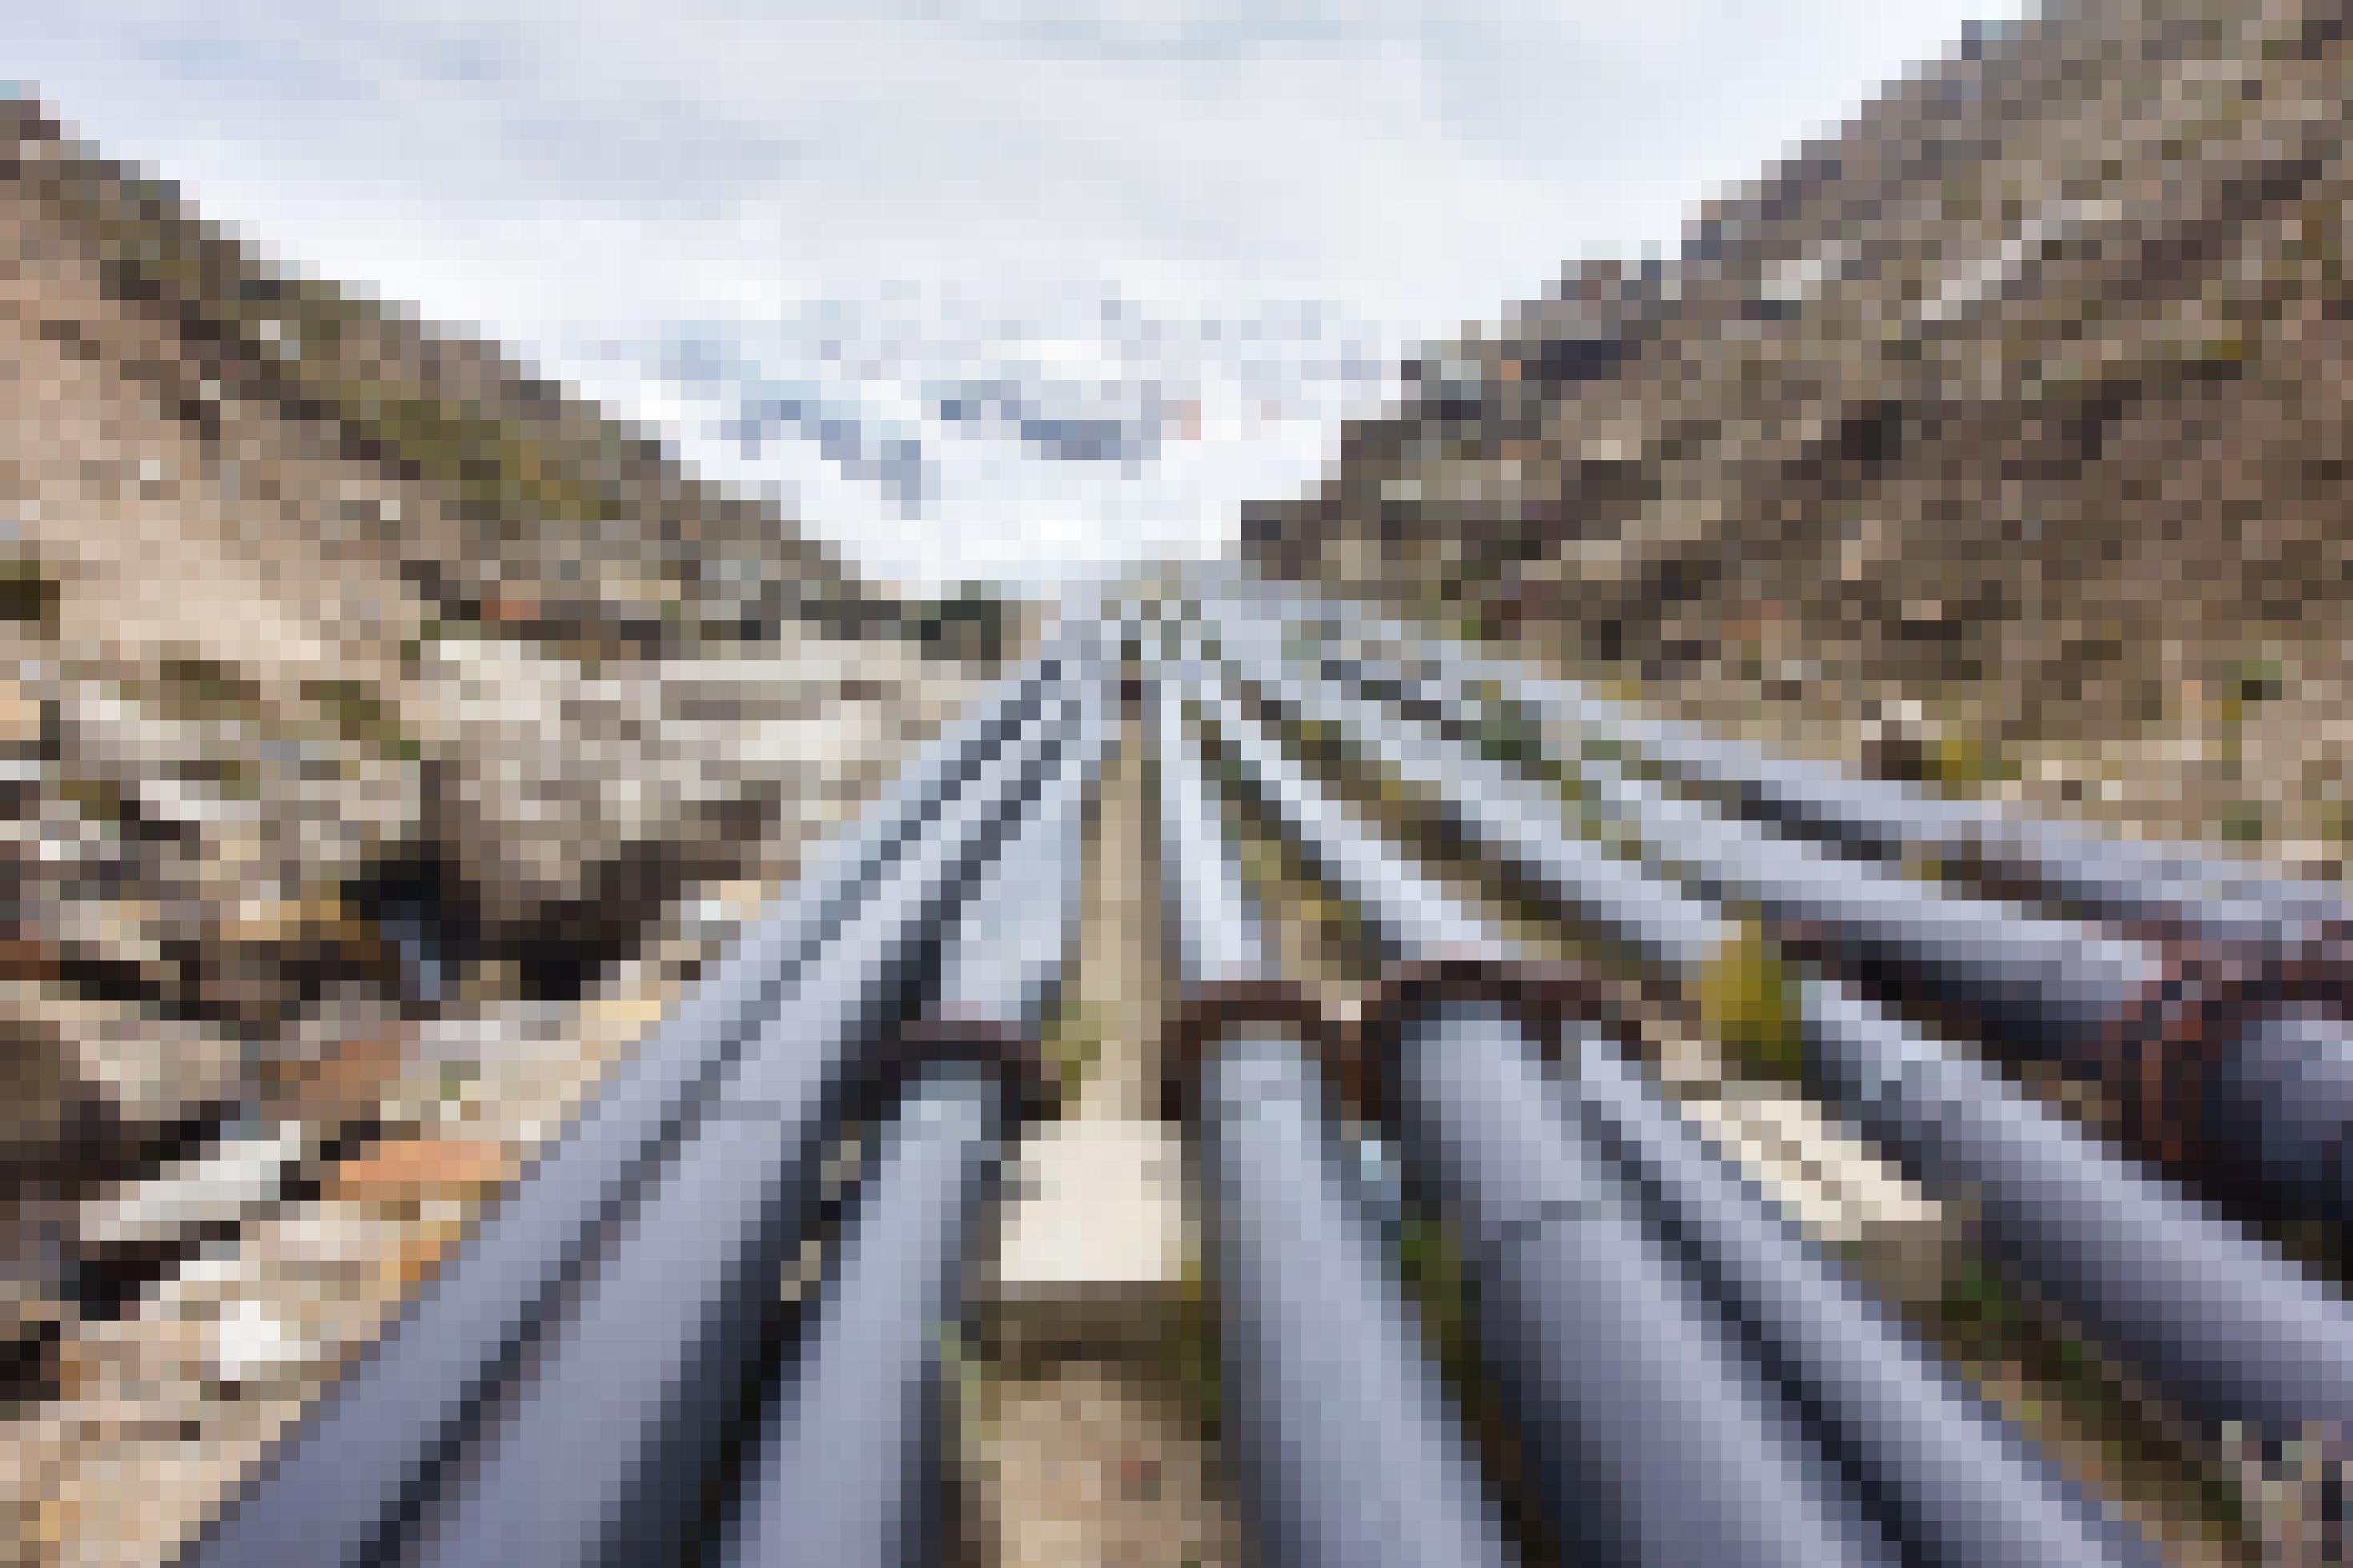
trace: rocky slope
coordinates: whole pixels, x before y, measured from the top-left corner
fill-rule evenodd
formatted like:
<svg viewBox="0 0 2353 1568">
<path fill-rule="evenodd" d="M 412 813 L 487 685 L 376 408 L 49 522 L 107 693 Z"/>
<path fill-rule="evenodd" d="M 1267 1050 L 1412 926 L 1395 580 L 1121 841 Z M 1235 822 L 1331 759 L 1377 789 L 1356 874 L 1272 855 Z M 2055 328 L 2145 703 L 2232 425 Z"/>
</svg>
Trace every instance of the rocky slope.
<svg viewBox="0 0 2353 1568">
<path fill-rule="evenodd" d="M 0 105 L 0 843 L 11 894 L 0 921 L 0 1535 L 11 1561 L 153 1562 L 413 1282 L 448 1240 L 819 833 L 856 807 L 985 671 L 937 651 L 986 644 L 860 584 L 776 518 L 698 483 L 649 444 L 501 357 L 315 281 L 279 275 L 148 181 L 75 143 L 33 103 Z"/>
<path fill-rule="evenodd" d="M 1846 127 L 1702 211 L 1674 259 L 1631 268 L 1591 262 L 1480 336 L 1429 353 L 1398 409 L 1350 430 L 1336 475 L 1310 497 L 1249 514 L 1245 547 L 1258 562 L 1521 640 L 1589 671 L 1631 678 L 1661 701 L 1807 749 L 2068 809 L 2238 841 L 2336 868 L 2345 833 L 2348 348 L 2353 346 L 2347 109 L 2353 67 L 2342 0 L 2089 0 L 1971 40 L 1894 85 Z"/>
</svg>

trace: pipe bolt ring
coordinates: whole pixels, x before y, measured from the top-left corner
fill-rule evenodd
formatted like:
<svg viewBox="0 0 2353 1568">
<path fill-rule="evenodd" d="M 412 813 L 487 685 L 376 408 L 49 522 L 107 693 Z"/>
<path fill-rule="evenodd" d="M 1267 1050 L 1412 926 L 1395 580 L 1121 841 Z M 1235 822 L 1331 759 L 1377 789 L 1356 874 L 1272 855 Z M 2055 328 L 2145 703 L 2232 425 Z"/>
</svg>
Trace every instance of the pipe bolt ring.
<svg viewBox="0 0 2353 1568">
<path fill-rule="evenodd" d="M 1365 1081 L 1359 1105 L 1367 1121 L 1383 1119 L 1389 1106 L 1388 1063 L 1393 1062 L 1398 1038 L 1409 1022 L 1450 1003 L 1480 1002 L 1499 1005 L 1529 1030 L 1548 1058 L 1556 1063 L 1564 1058 L 1572 1024 L 1590 1024 L 1601 1029 L 1633 1060 L 1644 1055 L 1642 1037 L 1583 964 L 1574 962 L 1464 956 L 1390 963 L 1365 1002 L 1350 1034 L 1349 1049 Z"/>
</svg>

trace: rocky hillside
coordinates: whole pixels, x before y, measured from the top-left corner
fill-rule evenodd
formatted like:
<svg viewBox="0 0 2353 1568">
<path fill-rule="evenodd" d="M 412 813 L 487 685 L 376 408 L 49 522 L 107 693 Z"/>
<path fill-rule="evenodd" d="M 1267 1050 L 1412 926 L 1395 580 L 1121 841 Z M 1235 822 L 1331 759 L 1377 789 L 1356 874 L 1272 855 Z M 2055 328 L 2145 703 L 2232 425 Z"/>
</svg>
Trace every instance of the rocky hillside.
<svg viewBox="0 0 2353 1568">
<path fill-rule="evenodd" d="M 1842 129 L 1699 212 L 1677 257 L 1632 268 L 1591 262 L 1480 335 L 1426 354 L 1400 408 L 1350 431 L 1335 477 L 1305 500 L 1250 513 L 1245 547 L 1261 563 L 1521 640 L 1582 669 L 1630 678 L 1657 700 L 1803 747 L 1972 790 L 2005 788 L 2044 805 L 2253 844 L 2334 868 L 2342 863 L 2346 697 L 2353 254 L 2347 113 L 2353 63 L 2343 0 L 2088 0 L 1972 38 L 1897 82 Z"/>
<path fill-rule="evenodd" d="M 0 843 L 11 892 L 0 925 L 0 1552 L 7 1562 L 155 1562 L 508 1174 L 822 830 L 855 808 L 985 671 L 941 651 L 987 652 L 986 605 L 909 609 L 860 583 L 778 519 L 698 483 L 654 446 L 502 357 L 322 283 L 279 272 L 186 210 L 165 186 L 104 162 L 29 102 L 0 106 Z"/>
</svg>

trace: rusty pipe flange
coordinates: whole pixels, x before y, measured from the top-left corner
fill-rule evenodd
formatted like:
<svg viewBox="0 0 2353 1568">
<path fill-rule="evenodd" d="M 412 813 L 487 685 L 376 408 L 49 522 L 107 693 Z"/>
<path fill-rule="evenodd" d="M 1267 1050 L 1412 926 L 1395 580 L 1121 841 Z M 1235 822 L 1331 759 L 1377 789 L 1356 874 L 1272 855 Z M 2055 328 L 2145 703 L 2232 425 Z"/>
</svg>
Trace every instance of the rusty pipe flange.
<svg viewBox="0 0 2353 1568">
<path fill-rule="evenodd" d="M 894 1100 L 928 1067 L 944 1062 L 982 1066 L 996 1074 L 1003 1093 L 1002 1108 L 1008 1138 L 1018 1130 L 1055 1119 L 1060 1113 L 1060 1093 L 1038 1041 L 1020 1029 L 990 1018 L 950 1016 L 911 1020 L 870 1054 L 851 1096 L 849 1114 L 868 1121 L 888 1111 Z"/>
<path fill-rule="evenodd" d="M 1350 1105 L 1360 1108 L 1365 1104 L 1362 1065 L 1356 1056 L 1352 1031 L 1332 1020 L 1304 987 L 1276 976 L 1202 984 L 1187 987 L 1162 1036 L 1161 1115 L 1179 1126 L 1191 1126 L 1205 1049 L 1252 1026 L 1275 1028 L 1295 1036 Z"/>
<path fill-rule="evenodd" d="M 2288 959 L 2235 946 L 2171 941 L 2156 943 L 2162 973 L 2094 1041 L 2098 1073 L 2123 1099 L 2123 1136 L 2140 1152 L 2164 1165 L 2176 1166 L 2203 1156 L 2200 1121 L 2221 1056 L 2263 1016 L 2285 1008 L 2311 1004 L 2344 1015 L 2348 990 L 2342 946 L 2332 955 L 2310 951 Z"/>
<path fill-rule="evenodd" d="M 2158 973 L 2073 1051 L 2077 1071 L 2087 1069 L 2118 1099 L 2119 1135 L 2137 1154 L 2176 1170 L 2201 1160 L 2200 1117 L 2222 1056 L 2253 1025 L 2280 1009 L 2308 1005 L 2353 1018 L 2353 940 L 2334 927 L 2284 952 L 2262 944 L 2194 940 L 2162 921 L 2094 922 L 2148 949 Z M 1783 952 L 1836 973 L 1853 973 L 1851 953 L 1818 921 L 1776 921 L 1772 932 Z M 1982 1009 L 1967 1001 L 1914 998 L 1901 977 L 1888 981 L 1902 1007 L 1943 1027 L 2000 1046 Z"/>
<path fill-rule="evenodd" d="M 2353 928 L 2336 921 L 2324 921 L 2289 940 L 2207 937 L 2187 931 L 2179 921 L 2156 918 L 2083 921 L 2166 952 L 2195 953 L 2207 963 L 2228 962 L 2259 977 L 2256 983 L 2278 989 L 2283 1000 L 2316 1003 L 2337 1010 L 2353 1012 Z"/>
<path fill-rule="evenodd" d="M 1645 1054 L 1640 1031 L 1585 965 L 1572 961 L 1512 960 L 1478 955 L 1397 962 L 1387 966 L 1349 1031 L 1348 1054 L 1356 1064 L 1360 1088 L 1357 1102 L 1368 1120 L 1385 1120 L 1390 1108 L 1387 1070 L 1399 1034 L 1411 1020 L 1450 1003 L 1476 1002 L 1497 1005 L 1525 1026 L 1548 1058 L 1557 1062 L 1563 1058 L 1572 1024 L 1591 1024 L 1609 1035 L 1632 1059 Z"/>
<path fill-rule="evenodd" d="M 2309 938 L 2292 946 L 2274 962 L 2273 972 L 2282 988 L 2292 994 L 2288 1000 L 2314 1002 L 2353 1017 L 2353 925 L 2330 920 Z"/>
</svg>

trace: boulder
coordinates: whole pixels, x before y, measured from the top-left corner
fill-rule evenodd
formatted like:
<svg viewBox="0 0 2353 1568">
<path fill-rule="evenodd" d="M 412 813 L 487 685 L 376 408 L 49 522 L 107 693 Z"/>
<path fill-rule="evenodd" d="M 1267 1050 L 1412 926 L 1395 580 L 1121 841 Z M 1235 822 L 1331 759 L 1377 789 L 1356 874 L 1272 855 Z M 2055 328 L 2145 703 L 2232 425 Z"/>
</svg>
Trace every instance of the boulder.
<svg viewBox="0 0 2353 1568">
<path fill-rule="evenodd" d="M 490 931 L 514 930 L 567 906 L 619 893 L 634 924 L 650 916 L 686 881 L 757 873 L 763 840 L 780 836 L 787 844 L 849 814 L 938 714 L 912 709 L 906 699 L 917 681 L 934 682 L 904 650 L 883 645 L 808 643 L 752 657 L 662 660 L 591 668 L 512 642 L 451 638 L 427 647 L 403 705 L 432 762 L 427 831 L 470 877 Z M 615 889 L 616 872 L 631 866 L 654 868 L 634 887 Z"/>
</svg>

